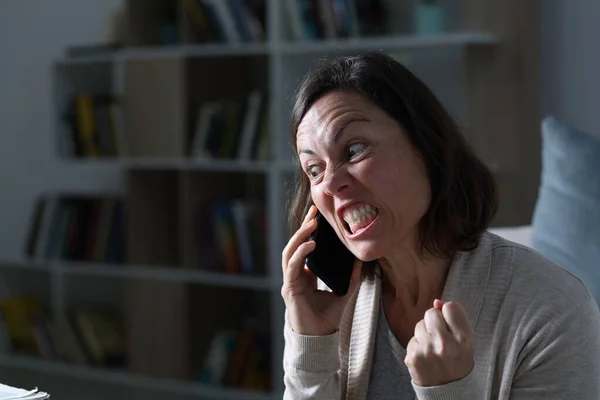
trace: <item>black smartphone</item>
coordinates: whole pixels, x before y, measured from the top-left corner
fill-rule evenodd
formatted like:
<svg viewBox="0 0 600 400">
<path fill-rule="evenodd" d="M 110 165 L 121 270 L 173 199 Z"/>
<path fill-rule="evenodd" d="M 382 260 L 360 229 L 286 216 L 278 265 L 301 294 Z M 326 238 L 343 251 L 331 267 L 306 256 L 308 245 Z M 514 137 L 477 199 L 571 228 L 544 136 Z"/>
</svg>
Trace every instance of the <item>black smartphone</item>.
<svg viewBox="0 0 600 400">
<path fill-rule="evenodd" d="M 331 289 L 337 296 L 344 296 L 348 291 L 355 257 L 340 240 L 334 230 L 322 214 L 318 212 L 315 218 L 317 221 L 317 227 L 310 236 L 310 240 L 314 240 L 317 243 L 315 249 L 307 255 L 305 262 L 309 269 Z"/>
</svg>

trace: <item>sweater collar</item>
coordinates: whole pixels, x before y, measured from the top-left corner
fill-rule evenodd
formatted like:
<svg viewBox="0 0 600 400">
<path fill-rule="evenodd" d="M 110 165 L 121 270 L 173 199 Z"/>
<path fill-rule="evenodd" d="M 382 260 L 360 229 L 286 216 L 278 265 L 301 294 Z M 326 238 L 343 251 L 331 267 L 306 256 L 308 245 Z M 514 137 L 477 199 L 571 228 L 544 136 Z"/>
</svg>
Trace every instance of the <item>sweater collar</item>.
<svg viewBox="0 0 600 400">
<path fill-rule="evenodd" d="M 458 252 L 455 257 L 449 271 L 444 288 L 442 296 L 442 301 L 452 301 L 460 303 L 463 307 L 467 314 L 472 327 L 476 330 L 491 272 L 492 252 L 492 242 L 489 234 L 485 233 L 480 237 L 478 246 L 473 250 L 466 252 Z"/>
</svg>

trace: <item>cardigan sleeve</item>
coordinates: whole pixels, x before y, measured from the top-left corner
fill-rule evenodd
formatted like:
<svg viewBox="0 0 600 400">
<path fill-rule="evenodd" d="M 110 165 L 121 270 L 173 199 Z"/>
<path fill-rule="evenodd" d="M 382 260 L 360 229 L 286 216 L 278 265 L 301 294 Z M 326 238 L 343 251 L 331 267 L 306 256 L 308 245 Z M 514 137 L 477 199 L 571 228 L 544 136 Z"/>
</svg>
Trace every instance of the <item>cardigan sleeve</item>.
<svg viewBox="0 0 600 400">
<path fill-rule="evenodd" d="M 582 304 L 575 308 L 561 321 L 554 326 L 548 326 L 548 332 L 539 334 L 545 340 L 533 341 L 533 345 L 525 349 L 526 353 L 515 375 L 511 389 L 510 400 L 523 400 L 528 399 L 537 400 L 553 398 L 568 399 L 600 399 L 600 315 L 597 304 L 593 296 L 589 295 Z"/>
<path fill-rule="evenodd" d="M 445 385 L 426 387 L 419 386 L 412 382 L 413 387 L 418 400 L 479 400 L 485 398 L 485 385 L 475 373 L 475 368 L 473 368 L 469 374 L 460 380 Z"/>
<path fill-rule="evenodd" d="M 284 330 L 285 345 L 283 362 L 285 390 L 283 400 L 321 399 L 339 399 L 341 395 L 340 385 L 339 338 L 339 331 L 333 334 L 324 336 L 309 336 L 295 333 L 288 324 L 286 314 Z"/>
<path fill-rule="evenodd" d="M 548 324 L 538 331 L 535 338 L 531 338 L 522 350 L 524 356 L 517 369 L 513 379 L 508 400 L 540 400 L 552 398 L 569 399 L 600 399 L 600 325 L 600 314 L 595 299 L 590 295 L 579 307 L 574 307 L 566 317 L 554 325 Z M 482 377 L 477 375 L 474 368 L 471 373 L 462 379 L 445 385 L 429 387 L 420 387 L 412 383 L 418 400 L 473 400 L 486 398 L 486 383 Z M 502 377 L 497 377 L 499 382 Z"/>
</svg>

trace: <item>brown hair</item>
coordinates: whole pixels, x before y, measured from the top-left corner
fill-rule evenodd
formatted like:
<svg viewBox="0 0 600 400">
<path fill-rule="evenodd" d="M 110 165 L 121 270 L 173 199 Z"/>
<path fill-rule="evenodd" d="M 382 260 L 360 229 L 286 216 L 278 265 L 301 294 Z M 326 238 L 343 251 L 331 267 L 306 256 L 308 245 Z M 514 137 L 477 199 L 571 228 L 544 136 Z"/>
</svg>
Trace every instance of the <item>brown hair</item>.
<svg viewBox="0 0 600 400">
<path fill-rule="evenodd" d="M 428 87 L 399 62 L 381 52 L 371 52 L 356 56 L 340 56 L 308 73 L 301 83 L 296 95 L 292 118 L 292 139 L 297 167 L 288 218 L 290 228 L 293 233 L 299 228 L 311 204 L 310 182 L 300 166 L 296 145 L 297 128 L 305 114 L 316 101 L 327 93 L 338 90 L 348 90 L 357 92 L 378 106 L 402 126 L 426 165 L 431 191 L 431 203 L 420 224 L 421 249 L 435 256 L 450 257 L 457 251 L 467 251 L 476 247 L 480 236 L 487 228 L 497 209 L 497 189 L 492 173 L 477 157 L 462 135 L 457 124 Z"/>
</svg>

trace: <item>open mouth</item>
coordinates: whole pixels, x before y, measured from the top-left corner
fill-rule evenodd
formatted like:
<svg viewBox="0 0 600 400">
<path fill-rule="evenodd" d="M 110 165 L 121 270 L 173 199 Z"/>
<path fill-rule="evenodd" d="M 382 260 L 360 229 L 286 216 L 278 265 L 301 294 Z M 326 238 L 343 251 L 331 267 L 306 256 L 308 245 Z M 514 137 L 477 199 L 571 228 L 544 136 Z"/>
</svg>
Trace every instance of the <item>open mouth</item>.
<svg viewBox="0 0 600 400">
<path fill-rule="evenodd" d="M 345 227 L 348 233 L 353 234 L 366 227 L 369 226 L 378 215 L 378 211 L 377 207 L 365 203 L 353 207 L 349 207 L 343 211 L 343 218 Z"/>
</svg>

